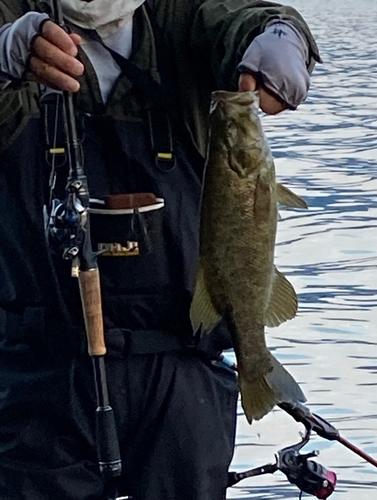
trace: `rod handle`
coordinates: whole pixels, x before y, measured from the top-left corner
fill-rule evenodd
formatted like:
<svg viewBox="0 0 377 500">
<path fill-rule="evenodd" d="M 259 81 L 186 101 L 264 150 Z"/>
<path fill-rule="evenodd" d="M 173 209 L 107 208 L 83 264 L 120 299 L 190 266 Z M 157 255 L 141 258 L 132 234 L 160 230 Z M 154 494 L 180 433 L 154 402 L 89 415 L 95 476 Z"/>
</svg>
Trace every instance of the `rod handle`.
<svg viewBox="0 0 377 500">
<path fill-rule="evenodd" d="M 90 356 L 102 356 L 106 354 L 106 349 L 104 337 L 104 333 L 101 296 L 99 271 L 97 267 L 86 271 L 80 271 L 79 276 L 79 285 L 82 304 L 88 343 L 88 351 Z"/>
<path fill-rule="evenodd" d="M 112 478 L 121 475 L 122 469 L 122 462 L 120 456 L 119 442 L 118 441 L 114 416 L 114 412 L 110 406 L 98 407 L 96 411 L 96 424 L 97 446 L 97 452 L 100 470 L 103 475 L 107 478 Z"/>
</svg>

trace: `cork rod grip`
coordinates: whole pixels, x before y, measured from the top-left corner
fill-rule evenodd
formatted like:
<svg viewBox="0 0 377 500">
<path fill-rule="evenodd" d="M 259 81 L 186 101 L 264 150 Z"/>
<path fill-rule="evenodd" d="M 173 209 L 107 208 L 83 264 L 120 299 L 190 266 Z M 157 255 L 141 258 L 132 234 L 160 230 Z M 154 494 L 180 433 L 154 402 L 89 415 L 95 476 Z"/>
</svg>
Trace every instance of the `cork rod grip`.
<svg viewBox="0 0 377 500">
<path fill-rule="evenodd" d="M 106 352 L 104 337 L 104 332 L 102 310 L 100 285 L 99 270 L 97 269 L 91 269 L 87 271 L 81 271 L 79 274 L 79 284 L 82 303 L 86 330 L 88 342 L 88 351 L 90 356 L 103 356 Z"/>
</svg>

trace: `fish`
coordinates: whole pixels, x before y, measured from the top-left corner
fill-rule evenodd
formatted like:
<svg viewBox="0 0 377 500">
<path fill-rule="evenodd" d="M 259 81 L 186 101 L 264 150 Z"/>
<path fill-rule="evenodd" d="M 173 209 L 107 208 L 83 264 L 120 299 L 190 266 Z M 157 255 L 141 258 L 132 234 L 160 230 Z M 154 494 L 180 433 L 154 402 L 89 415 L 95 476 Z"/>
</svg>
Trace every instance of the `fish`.
<svg viewBox="0 0 377 500">
<path fill-rule="evenodd" d="M 294 317 L 297 311 L 297 296 L 292 285 L 274 265 L 274 254 L 278 214 L 278 203 L 306 209 L 306 203 L 289 189 L 277 183 L 273 157 L 259 117 L 259 92 L 239 92 L 217 91 L 212 93 L 210 116 L 210 135 L 209 148 L 203 183 L 200 213 L 200 256 L 190 313 L 193 331 L 202 335 L 210 333 L 221 320 L 225 320 L 231 335 L 238 366 L 238 380 L 243 408 L 248 421 L 259 420 L 277 404 L 283 402 L 305 402 L 306 398 L 297 382 L 271 353 L 266 345 L 265 326 L 276 326 Z"/>
</svg>

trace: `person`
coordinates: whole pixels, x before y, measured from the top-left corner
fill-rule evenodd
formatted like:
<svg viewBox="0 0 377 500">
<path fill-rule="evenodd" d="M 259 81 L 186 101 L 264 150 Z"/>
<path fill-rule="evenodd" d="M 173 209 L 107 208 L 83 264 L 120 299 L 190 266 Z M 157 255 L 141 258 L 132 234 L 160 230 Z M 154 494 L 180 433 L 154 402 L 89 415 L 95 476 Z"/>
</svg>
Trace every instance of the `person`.
<svg viewBox="0 0 377 500">
<path fill-rule="evenodd" d="M 91 198 L 90 218 L 93 249 L 98 252 L 107 351 L 106 364 L 110 401 L 114 411 L 124 471 L 117 481 L 118 494 L 140 500 L 220 500 L 226 493 L 228 468 L 232 458 L 235 435 L 237 388 L 234 373 L 217 360 L 219 353 L 230 345 L 224 324 L 205 339 L 194 339 L 188 317 L 198 255 L 198 222 L 201 186 L 207 145 L 211 91 L 218 89 L 234 91 L 259 90 L 261 110 L 270 114 L 296 108 L 307 96 L 311 72 L 321 56 L 306 23 L 294 8 L 260 0 L 60 0 L 69 33 L 48 19 L 52 7 L 47 2 L 32 0 L 0 0 L 0 435 L 0 496 L 2 500 L 102 500 L 110 495 L 97 463 L 94 422 L 96 402 L 91 362 L 88 355 L 77 279 L 71 277 L 71 261 L 63 259 L 61 248 L 46 233 L 53 199 L 63 200 L 68 171 L 60 90 L 73 92 L 77 126 Z"/>
</svg>

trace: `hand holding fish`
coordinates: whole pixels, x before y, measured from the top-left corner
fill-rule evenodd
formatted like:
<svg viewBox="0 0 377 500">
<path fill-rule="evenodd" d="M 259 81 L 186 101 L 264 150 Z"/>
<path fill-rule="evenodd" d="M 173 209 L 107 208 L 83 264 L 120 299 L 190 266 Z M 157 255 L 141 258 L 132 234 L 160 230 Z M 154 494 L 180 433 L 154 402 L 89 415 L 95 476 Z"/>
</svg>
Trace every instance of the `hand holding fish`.
<svg viewBox="0 0 377 500">
<path fill-rule="evenodd" d="M 273 115 L 277 114 L 283 111 L 287 108 L 286 104 L 282 101 L 269 93 L 262 87 L 259 87 L 259 93 L 260 107 L 265 114 Z M 257 82 L 256 78 L 251 75 L 247 73 L 242 73 L 239 78 L 239 91 L 244 92 L 257 90 Z"/>
<path fill-rule="evenodd" d="M 294 25 L 288 21 L 275 20 L 270 23 L 262 34 L 256 37 L 246 50 L 238 69 L 241 73 L 239 84 L 239 91 L 250 91 L 259 90 L 260 108 L 268 114 L 276 114 L 286 109 L 294 109 L 306 99 L 310 83 L 310 74 L 314 66 L 309 51 L 308 43 Z"/>
</svg>

